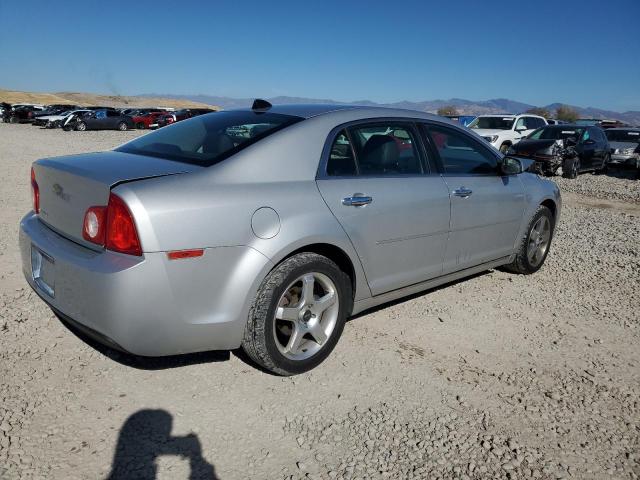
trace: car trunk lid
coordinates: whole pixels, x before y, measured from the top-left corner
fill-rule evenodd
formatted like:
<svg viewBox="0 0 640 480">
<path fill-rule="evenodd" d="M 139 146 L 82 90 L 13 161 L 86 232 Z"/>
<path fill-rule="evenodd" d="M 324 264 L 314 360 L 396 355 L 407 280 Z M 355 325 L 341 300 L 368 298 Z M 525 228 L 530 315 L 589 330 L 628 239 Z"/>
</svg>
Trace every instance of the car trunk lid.
<svg viewBox="0 0 640 480">
<path fill-rule="evenodd" d="M 38 185 L 40 198 L 40 219 L 58 233 L 78 243 L 94 248 L 97 246 L 84 240 L 82 234 L 84 215 L 89 207 L 107 205 L 111 188 L 121 183 L 163 176 L 193 172 L 203 167 L 168 160 L 127 153 L 110 151 L 106 152 L 66 156 L 40 160 L 34 163 L 35 178 Z"/>
</svg>

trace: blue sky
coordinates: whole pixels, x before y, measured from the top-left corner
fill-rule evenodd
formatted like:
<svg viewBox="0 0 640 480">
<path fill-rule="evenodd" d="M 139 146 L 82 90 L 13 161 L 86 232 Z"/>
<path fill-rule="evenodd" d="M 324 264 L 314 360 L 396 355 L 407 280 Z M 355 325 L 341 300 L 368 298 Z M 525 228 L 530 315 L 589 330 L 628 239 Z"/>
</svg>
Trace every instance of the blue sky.
<svg viewBox="0 0 640 480">
<path fill-rule="evenodd" d="M 382 102 L 459 97 L 476 100 L 508 98 L 538 105 L 556 102 L 621 110 L 640 110 L 640 0 L 436 1 L 276 1 L 118 1 L 0 1 L 0 88 L 41 91 L 80 91 L 128 94 L 148 93 L 205 94 L 239 97 L 289 95 L 350 101 L 365 99 Z"/>
</svg>

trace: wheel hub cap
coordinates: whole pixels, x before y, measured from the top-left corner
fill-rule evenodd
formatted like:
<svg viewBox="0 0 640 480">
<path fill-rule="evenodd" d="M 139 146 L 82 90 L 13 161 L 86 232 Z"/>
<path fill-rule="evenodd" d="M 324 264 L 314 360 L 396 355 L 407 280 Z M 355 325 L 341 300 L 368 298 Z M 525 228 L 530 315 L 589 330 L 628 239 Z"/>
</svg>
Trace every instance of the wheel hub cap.
<svg viewBox="0 0 640 480">
<path fill-rule="evenodd" d="M 283 355 L 293 360 L 302 360 L 310 357 L 317 353 L 326 343 L 332 334 L 338 319 L 339 307 L 339 300 L 337 290 L 333 282 L 327 275 L 317 272 L 313 272 L 300 277 L 287 287 L 279 300 L 275 315 L 273 332 L 276 345 Z"/>
</svg>

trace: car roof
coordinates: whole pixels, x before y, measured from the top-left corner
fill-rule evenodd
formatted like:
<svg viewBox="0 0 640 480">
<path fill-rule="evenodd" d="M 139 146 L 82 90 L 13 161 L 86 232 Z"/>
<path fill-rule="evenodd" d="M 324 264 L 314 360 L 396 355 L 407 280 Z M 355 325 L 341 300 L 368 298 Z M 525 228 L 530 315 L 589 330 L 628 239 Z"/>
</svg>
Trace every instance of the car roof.
<svg viewBox="0 0 640 480">
<path fill-rule="evenodd" d="M 268 110 L 268 112 L 301 117 L 306 119 L 319 116 L 351 110 L 359 116 L 368 115 L 372 117 L 382 117 L 386 116 L 395 117 L 411 117 L 437 120 L 442 121 L 443 117 L 428 113 L 415 110 L 391 108 L 387 107 L 337 104 L 283 104 L 271 106 Z M 233 111 L 251 111 L 251 108 L 240 108 Z"/>
</svg>

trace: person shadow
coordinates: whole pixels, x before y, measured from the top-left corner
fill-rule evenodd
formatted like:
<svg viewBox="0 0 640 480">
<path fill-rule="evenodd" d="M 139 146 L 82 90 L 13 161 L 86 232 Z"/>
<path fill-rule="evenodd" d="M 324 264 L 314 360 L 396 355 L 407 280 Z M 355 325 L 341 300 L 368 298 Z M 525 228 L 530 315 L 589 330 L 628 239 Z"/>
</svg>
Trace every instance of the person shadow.
<svg viewBox="0 0 640 480">
<path fill-rule="evenodd" d="M 166 410 L 143 409 L 131 415 L 126 421 L 120 430 L 111 470 L 106 480 L 155 480 L 157 475 L 157 467 L 156 460 L 163 455 L 175 455 L 189 460 L 190 466 L 189 480 L 219 480 L 215 473 L 214 466 L 205 460 L 202 455 L 202 447 L 196 434 L 190 433 L 184 436 L 171 436 L 173 418 Z"/>
</svg>

